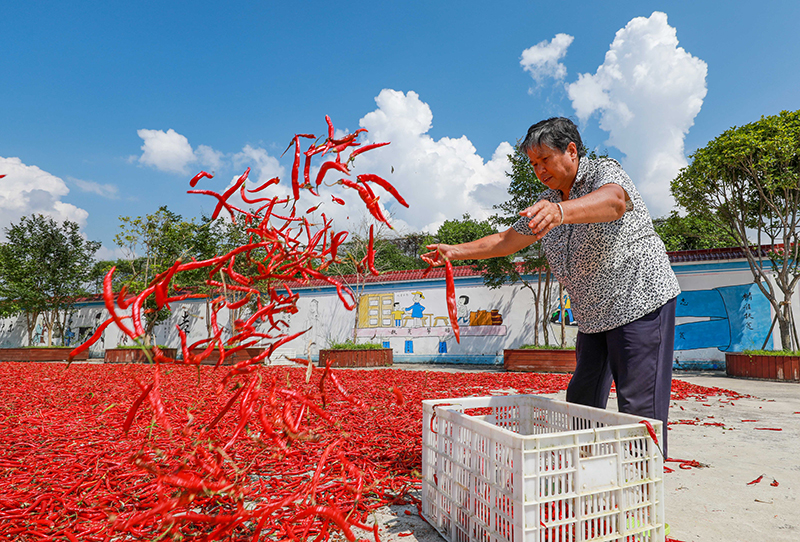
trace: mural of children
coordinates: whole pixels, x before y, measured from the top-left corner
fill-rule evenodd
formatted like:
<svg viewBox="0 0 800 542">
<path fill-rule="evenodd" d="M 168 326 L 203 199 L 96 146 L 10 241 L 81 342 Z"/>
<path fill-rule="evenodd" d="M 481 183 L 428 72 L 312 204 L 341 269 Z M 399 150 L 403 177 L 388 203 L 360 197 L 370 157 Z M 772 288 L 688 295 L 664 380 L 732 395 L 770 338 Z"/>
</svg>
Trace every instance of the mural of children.
<svg viewBox="0 0 800 542">
<path fill-rule="evenodd" d="M 420 300 L 424 299 L 423 293 L 418 291 L 412 293 L 414 303 L 409 307 L 405 308 L 405 312 L 411 312 L 411 316 L 413 319 L 413 327 L 423 327 L 423 314 L 425 307 L 420 304 Z"/>
<path fill-rule="evenodd" d="M 469 310 L 467 306 L 469 302 L 469 297 L 465 295 L 461 295 L 458 299 L 457 306 L 457 321 L 460 326 L 469 325 L 470 323 L 470 317 Z"/>
<path fill-rule="evenodd" d="M 574 322 L 574 317 L 571 308 L 571 301 L 569 295 L 565 293 L 562 298 L 563 307 L 563 311 L 566 317 L 565 323 L 568 325 L 572 325 Z M 560 323 L 562 316 L 561 311 L 559 306 L 551 316 L 551 322 Z"/>
<path fill-rule="evenodd" d="M 400 303 L 395 301 L 393 305 L 394 309 L 391 313 L 391 316 L 394 322 L 394 327 L 402 327 L 402 318 L 406 312 L 404 310 L 399 308 Z"/>
</svg>

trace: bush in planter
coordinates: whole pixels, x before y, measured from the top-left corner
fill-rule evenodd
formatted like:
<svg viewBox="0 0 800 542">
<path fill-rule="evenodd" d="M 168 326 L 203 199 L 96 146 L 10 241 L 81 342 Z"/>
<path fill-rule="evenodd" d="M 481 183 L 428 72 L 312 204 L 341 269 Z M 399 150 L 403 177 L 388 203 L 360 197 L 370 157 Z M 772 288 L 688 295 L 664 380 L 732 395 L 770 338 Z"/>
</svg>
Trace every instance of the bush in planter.
<svg viewBox="0 0 800 542">
<path fill-rule="evenodd" d="M 755 356 L 793 356 L 797 357 L 800 356 L 800 351 L 780 350 L 745 350 L 741 352 L 742 355 Z"/>
<path fill-rule="evenodd" d="M 574 347 L 565 347 L 550 345 L 523 345 L 516 349 L 504 349 L 504 368 L 509 371 L 553 372 L 566 373 L 574 373 L 576 362 L 576 353 Z"/>
<path fill-rule="evenodd" d="M 776 351 L 754 350 L 747 350 L 742 352 L 726 352 L 725 356 L 726 366 L 726 374 L 729 376 L 761 379 L 777 381 L 800 381 L 800 352 L 786 350 Z"/>
<path fill-rule="evenodd" d="M 343 342 L 333 342 L 329 345 L 328 349 L 333 350 L 379 350 L 384 348 L 382 344 L 378 343 L 356 343 L 351 340 L 347 340 Z"/>
<path fill-rule="evenodd" d="M 563 347 L 559 345 L 539 345 L 526 344 L 517 348 L 520 349 L 529 349 L 534 350 L 532 349 L 543 350 L 575 350 L 575 346 L 567 346 Z"/>
<path fill-rule="evenodd" d="M 359 344 L 349 340 L 341 343 L 331 343 L 329 349 L 320 350 L 319 357 L 319 365 L 324 366 L 330 361 L 331 367 L 357 367 L 380 366 L 391 366 L 393 362 L 393 349 L 385 348 L 380 343 L 367 343 Z"/>
</svg>

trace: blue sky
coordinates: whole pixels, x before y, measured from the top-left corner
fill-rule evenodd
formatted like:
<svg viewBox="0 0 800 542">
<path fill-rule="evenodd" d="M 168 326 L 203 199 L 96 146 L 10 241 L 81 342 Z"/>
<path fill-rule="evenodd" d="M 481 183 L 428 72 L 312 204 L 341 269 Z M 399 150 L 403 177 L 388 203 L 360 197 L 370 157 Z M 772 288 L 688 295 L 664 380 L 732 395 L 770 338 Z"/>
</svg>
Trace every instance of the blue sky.
<svg viewBox="0 0 800 542">
<path fill-rule="evenodd" d="M 118 216 L 150 214 L 163 204 L 189 218 L 211 210 L 211 201 L 186 194 L 188 179 L 203 168 L 218 174 L 201 187 L 220 191 L 249 165 L 252 179 L 289 173 L 289 156 L 279 157 L 295 132 L 324 133 L 327 113 L 342 132 L 368 127 L 367 141 L 392 141 L 392 145 L 369 153 L 358 167 L 389 177 L 412 204 L 408 211 L 382 198 L 400 231 L 428 230 L 465 212 L 482 219 L 505 197 L 505 153 L 534 121 L 560 114 L 577 120 L 588 146 L 605 150 L 622 161 L 656 217 L 669 211 L 668 182 L 690 153 L 726 129 L 781 111 L 800 109 L 800 40 L 797 36 L 800 2 L 701 2 L 426 2 L 337 4 L 317 2 L 76 2 L 18 3 L 4 5 L 0 54 L 0 176 L 0 228 L 33 211 L 79 221 L 88 238 L 103 242 L 105 256 L 113 255 Z M 356 209 L 328 207 L 337 221 L 356 220 Z"/>
</svg>

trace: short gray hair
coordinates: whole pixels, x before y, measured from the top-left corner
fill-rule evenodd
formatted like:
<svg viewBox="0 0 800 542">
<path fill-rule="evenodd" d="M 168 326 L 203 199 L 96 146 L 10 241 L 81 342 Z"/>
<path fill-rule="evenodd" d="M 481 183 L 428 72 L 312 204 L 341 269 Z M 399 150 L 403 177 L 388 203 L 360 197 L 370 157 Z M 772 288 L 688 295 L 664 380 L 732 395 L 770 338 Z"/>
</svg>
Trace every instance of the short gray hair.
<svg viewBox="0 0 800 542">
<path fill-rule="evenodd" d="M 565 153 L 570 142 L 574 142 L 577 148 L 579 158 L 585 156 L 586 152 L 579 132 L 577 127 L 570 119 L 562 117 L 555 117 L 538 122 L 530 127 L 524 140 L 520 146 L 520 150 L 525 153 L 532 148 L 544 145 Z"/>
</svg>

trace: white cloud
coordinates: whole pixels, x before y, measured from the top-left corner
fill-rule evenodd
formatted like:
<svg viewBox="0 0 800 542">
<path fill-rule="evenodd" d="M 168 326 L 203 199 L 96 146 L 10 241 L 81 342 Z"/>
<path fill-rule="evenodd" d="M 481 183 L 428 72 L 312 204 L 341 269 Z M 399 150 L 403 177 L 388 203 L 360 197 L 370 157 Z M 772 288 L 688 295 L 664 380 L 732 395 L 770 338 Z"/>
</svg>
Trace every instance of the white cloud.
<svg viewBox="0 0 800 542">
<path fill-rule="evenodd" d="M 275 177 L 283 177 L 286 169 L 282 166 L 277 158 L 272 156 L 263 148 L 255 148 L 250 145 L 246 145 L 241 151 L 233 156 L 233 163 L 235 168 L 243 170 L 249 166 L 251 169 L 251 173 L 248 179 L 259 182 L 263 182 Z"/>
<path fill-rule="evenodd" d="M 91 181 L 86 181 L 70 177 L 67 177 L 68 180 L 79 188 L 83 192 L 93 193 L 108 199 L 118 199 L 118 188 L 112 184 L 102 184 Z"/>
<path fill-rule="evenodd" d="M 200 165 L 208 168 L 212 170 L 217 170 L 222 167 L 224 154 L 206 145 L 199 145 L 195 151 L 195 155 Z"/>
<path fill-rule="evenodd" d="M 655 12 L 648 18 L 636 17 L 619 31 L 595 74 L 581 74 L 577 81 L 567 86 L 572 104 L 581 121 L 585 122 L 593 114 L 598 113 L 601 128 L 609 132 L 607 144 L 615 147 L 625 154 L 623 165 L 637 186 L 654 217 L 667 214 L 675 204 L 668 190 L 670 182 L 687 163 L 684 148 L 684 139 L 701 107 L 707 91 L 706 82 L 707 64 L 678 46 L 676 29 L 670 26 L 665 13 Z"/>
<path fill-rule="evenodd" d="M 51 217 L 60 222 L 66 219 L 73 221 L 82 226 L 86 223 L 88 212 L 60 199 L 69 193 L 69 189 L 62 179 L 42 170 L 38 167 L 24 164 L 19 158 L 13 157 L 6 158 L 0 157 L 0 175 L 5 175 L 0 181 L 0 239 L 5 239 L 5 230 L 11 223 L 17 223 L 22 216 L 33 214 L 43 214 Z"/>
<path fill-rule="evenodd" d="M 432 125 L 433 115 L 430 107 L 413 90 L 406 93 L 384 88 L 376 99 L 378 108 L 363 117 L 358 124 L 368 130 L 365 144 L 389 141 L 390 145 L 359 155 L 356 159 L 353 170 L 355 174 L 366 172 L 378 174 L 393 184 L 411 207 L 406 208 L 397 203 L 391 195 L 376 187 L 375 192 L 381 197 L 380 202 L 394 215 L 393 224 L 402 229 L 435 231 L 446 219 L 460 218 L 465 212 L 480 220 L 492 215 L 492 205 L 507 200 L 508 179 L 504 172 L 510 168 L 507 157 L 514 149 L 506 142 L 501 143 L 488 162 L 478 155 L 474 146 L 466 136 L 456 138 L 444 137 L 436 141 L 427 134 Z M 344 194 L 349 207 L 345 210 L 341 208 L 338 214 L 347 213 L 352 220 L 361 215 L 361 202 L 353 190 L 342 190 L 338 195 Z M 329 206 L 327 211 L 329 217 L 334 213 Z M 353 213 L 356 204 L 360 213 Z"/>
<path fill-rule="evenodd" d="M 189 166 L 196 164 L 201 167 L 205 167 L 215 170 L 222 167 L 224 154 L 206 145 L 200 145 L 194 151 L 187 138 L 170 128 L 166 131 L 142 129 L 137 131 L 138 135 L 144 142 L 141 148 L 144 153 L 137 159 L 141 164 L 153 167 L 162 171 L 184 175 L 190 172 Z"/>
<path fill-rule="evenodd" d="M 566 54 L 568 48 L 575 37 L 560 32 L 549 42 L 545 40 L 523 51 L 520 60 L 520 64 L 524 70 L 529 72 L 539 86 L 545 78 L 552 78 L 563 81 L 567 74 L 567 69 L 560 61 Z"/>
<path fill-rule="evenodd" d="M 138 136 L 145 142 L 141 148 L 143 152 L 138 162 L 163 171 L 182 174 L 188 174 L 188 165 L 197 159 L 186 137 L 171 129 L 167 131 L 142 129 L 137 131 Z"/>
</svg>

